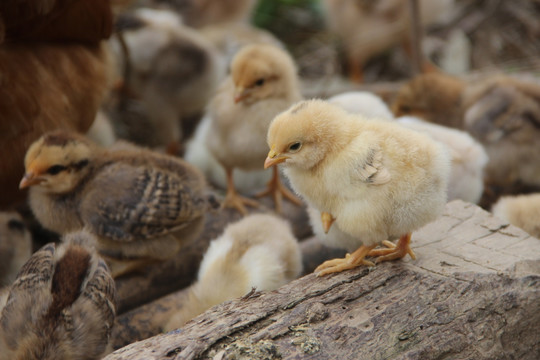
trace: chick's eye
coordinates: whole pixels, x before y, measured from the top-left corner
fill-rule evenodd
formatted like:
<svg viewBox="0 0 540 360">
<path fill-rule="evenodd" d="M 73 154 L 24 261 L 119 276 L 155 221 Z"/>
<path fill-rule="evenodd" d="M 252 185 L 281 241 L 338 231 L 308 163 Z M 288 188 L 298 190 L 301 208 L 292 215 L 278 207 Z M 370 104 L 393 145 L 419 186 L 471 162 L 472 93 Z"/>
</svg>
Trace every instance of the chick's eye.
<svg viewBox="0 0 540 360">
<path fill-rule="evenodd" d="M 257 80 L 254 84 L 256 86 L 261 86 L 265 83 L 265 79 L 261 78 Z"/>
<path fill-rule="evenodd" d="M 301 144 L 300 142 L 296 142 L 292 144 L 291 144 L 288 149 L 290 151 L 297 151 L 301 148 Z"/>
<path fill-rule="evenodd" d="M 67 169 L 67 167 L 62 165 L 54 165 L 50 167 L 49 167 L 47 171 L 47 173 L 51 175 L 55 175 Z"/>
</svg>

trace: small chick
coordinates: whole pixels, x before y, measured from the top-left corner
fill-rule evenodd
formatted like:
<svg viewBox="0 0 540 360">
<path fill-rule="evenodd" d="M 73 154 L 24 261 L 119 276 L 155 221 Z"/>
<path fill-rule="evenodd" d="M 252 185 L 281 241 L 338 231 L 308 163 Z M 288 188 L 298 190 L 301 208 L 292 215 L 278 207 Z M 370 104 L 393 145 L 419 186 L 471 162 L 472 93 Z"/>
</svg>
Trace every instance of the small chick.
<svg viewBox="0 0 540 360">
<path fill-rule="evenodd" d="M 296 104 L 273 120 L 268 131 L 268 144 L 271 149 L 265 162 L 265 168 L 283 162 L 285 172 L 296 192 L 302 195 L 306 202 L 320 212 L 324 229 L 327 233 L 333 223 L 343 232 L 355 238 L 354 242 L 340 245 L 356 251 L 344 258 L 327 261 L 317 268 L 318 275 L 333 273 L 371 263 L 365 260 L 366 255 L 377 256 L 376 262 L 391 260 L 404 257 L 408 253 L 414 258 L 410 245 L 411 232 L 436 219 L 444 208 L 450 168 L 450 158 L 445 147 L 426 135 L 405 128 L 393 122 L 371 120 L 355 114 L 350 114 L 338 107 L 321 100 L 311 100 Z M 377 244 L 399 236 L 398 244 L 394 246 L 387 242 L 389 249 L 374 250 Z"/>
<path fill-rule="evenodd" d="M 32 238 L 21 217 L 17 212 L 0 212 L 0 287 L 11 284 L 14 280 L 19 270 L 32 254 Z"/>
<path fill-rule="evenodd" d="M 115 285 L 106 265 L 85 243 L 93 240 L 91 235 L 85 232 L 77 232 L 64 237 L 65 244 L 56 247 L 54 243 L 48 244 L 34 254 L 24 265 L 10 289 L 7 302 L 1 313 L 0 322 L 0 360 L 14 359 L 41 360 L 100 359 L 106 350 L 115 316 Z"/>
<path fill-rule="evenodd" d="M 45 134 L 32 145 L 27 152 L 25 160 L 26 173 L 20 183 L 21 188 L 30 187 L 29 200 L 32 211 L 40 223 L 46 228 L 61 234 L 86 228 L 99 239 L 97 245 L 100 254 L 108 260 L 114 277 L 129 272 L 151 261 L 168 259 L 179 251 L 181 244 L 196 238 L 202 229 L 205 214 L 212 199 L 206 193 L 204 177 L 194 168 L 182 160 L 130 145 L 122 148 L 109 150 L 100 148 L 85 138 L 74 133 L 58 131 Z"/>
<path fill-rule="evenodd" d="M 466 86 L 465 82 L 455 77 L 439 73 L 431 73 L 417 76 L 402 86 L 399 91 L 392 105 L 392 111 L 396 117 L 404 116 L 408 115 L 417 117 L 433 123 L 455 128 L 463 129 L 463 113 L 461 101 L 462 94 Z"/>
<path fill-rule="evenodd" d="M 301 251 L 288 223 L 278 217 L 266 214 L 256 214 L 247 216 L 235 223 L 228 226 L 220 237 L 212 241 L 201 263 L 197 281 L 190 289 L 187 302 L 180 312 L 173 317 L 165 327 L 166 331 L 177 329 L 189 320 L 213 306 L 244 295 L 254 288 L 259 291 L 266 291 L 273 290 L 298 277 L 302 271 Z"/>
<path fill-rule="evenodd" d="M 515 196 L 505 196 L 501 198 L 493 205 L 492 212 L 494 215 L 509 222 L 513 225 L 523 229 L 531 235 L 540 239 L 540 193 L 534 193 L 536 194 L 531 194 Z"/>
<path fill-rule="evenodd" d="M 209 115 L 212 120 L 206 141 L 208 149 L 224 168 L 227 180 L 227 192 L 223 206 L 236 208 L 243 214 L 247 213 L 245 205 L 257 207 L 257 201 L 240 196 L 237 192 L 233 180 L 233 169 L 238 168 L 245 170 L 260 170 L 267 151 L 264 141 L 271 119 L 301 98 L 294 60 L 283 50 L 274 46 L 257 44 L 244 47 L 235 57 L 231 65 L 231 75 L 224 82 L 209 106 Z M 281 195 L 298 204 L 299 200 L 281 184 L 278 170 L 274 169 L 272 178 L 268 186 L 268 190 L 257 196 L 273 194 L 277 211 L 281 211 Z"/>
</svg>

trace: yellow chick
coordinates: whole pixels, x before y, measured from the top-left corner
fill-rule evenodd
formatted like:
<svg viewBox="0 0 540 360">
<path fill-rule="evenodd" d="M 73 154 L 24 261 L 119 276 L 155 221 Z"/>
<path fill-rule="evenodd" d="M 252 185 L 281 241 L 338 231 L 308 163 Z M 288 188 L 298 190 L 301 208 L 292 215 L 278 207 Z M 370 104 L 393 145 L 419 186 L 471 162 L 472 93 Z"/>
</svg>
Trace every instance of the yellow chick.
<svg viewBox="0 0 540 360">
<path fill-rule="evenodd" d="M 32 239 L 31 234 L 24 224 L 20 215 L 15 212 L 0 212 L 0 287 L 11 284 L 15 278 L 19 270 L 32 254 Z"/>
<path fill-rule="evenodd" d="M 410 16 L 409 1 L 403 0 L 356 1 L 352 0 L 323 0 L 323 5 L 328 26 L 341 40 L 347 57 L 348 73 L 352 80 L 358 82 L 363 80 L 363 67 L 369 59 L 401 43 L 406 46 L 406 50 L 410 52 L 409 29 L 411 25 Z M 450 14 L 454 0 L 419 0 L 419 5 L 422 27 L 442 21 L 444 16 Z"/>
<path fill-rule="evenodd" d="M 321 100 L 302 101 L 276 117 L 270 125 L 267 141 L 271 149 L 265 162 L 265 168 L 284 162 L 284 171 L 297 193 L 301 194 L 305 201 L 320 212 L 324 230 L 328 231 L 333 223 L 342 231 L 356 239 L 355 243 L 341 244 L 351 251 L 358 248 L 345 258 L 326 261 L 315 270 L 320 275 L 338 272 L 371 263 L 365 260 L 365 256 L 378 256 L 376 262 L 391 260 L 404 257 L 408 253 L 415 258 L 409 245 L 412 231 L 436 219 L 444 208 L 450 168 L 450 158 L 445 147 L 426 135 L 405 128 L 393 122 L 370 120 L 359 115 L 348 113 L 339 107 Z M 388 244 L 389 249 L 374 250 L 377 244 L 396 237 L 400 238 L 396 246 Z"/>
<path fill-rule="evenodd" d="M 206 192 L 204 177 L 193 167 L 180 159 L 157 153 L 131 145 L 109 150 L 98 147 L 82 136 L 70 132 L 57 131 L 45 134 L 28 149 L 25 159 L 26 173 L 20 183 L 21 188 L 30 187 L 29 200 L 32 211 L 40 223 L 46 228 L 61 234 L 86 228 L 98 238 L 98 251 L 109 261 L 114 277 L 129 272 L 152 261 L 169 259 L 178 252 L 182 244 L 196 238 L 201 232 L 205 214 L 212 199 Z"/>
<path fill-rule="evenodd" d="M 531 194 L 515 196 L 505 196 L 501 198 L 493 205 L 492 212 L 494 215 L 509 222 L 513 225 L 523 229 L 531 235 L 540 239 L 540 193 L 534 193 L 536 194 Z"/>
<path fill-rule="evenodd" d="M 257 201 L 238 195 L 233 180 L 233 169 L 238 168 L 245 170 L 254 170 L 261 169 L 267 150 L 264 141 L 270 123 L 274 116 L 285 110 L 301 98 L 295 64 L 291 56 L 282 49 L 269 45 L 256 44 L 244 47 L 236 55 L 231 65 L 231 74 L 224 82 L 209 106 L 208 112 L 211 119 L 211 125 L 207 135 L 206 144 L 212 154 L 224 168 L 227 181 L 227 192 L 223 206 L 236 208 L 243 214 L 247 213 L 245 205 L 257 207 Z M 273 194 L 277 210 L 281 211 L 281 195 L 298 204 L 299 200 L 281 184 L 278 170 L 274 169 L 273 176 L 268 185 L 268 190 L 257 196 Z"/>
<path fill-rule="evenodd" d="M 90 234 L 85 232 L 77 232 L 64 237 L 65 244 L 56 247 L 54 243 L 47 244 L 33 255 L 25 264 L 10 288 L 9 296 L 0 316 L 0 360 L 16 359 L 39 360 L 100 359 L 106 351 L 116 312 L 115 306 L 116 296 L 115 285 L 106 265 L 87 244 L 94 240 Z"/>
<path fill-rule="evenodd" d="M 206 253 L 200 266 L 197 282 L 191 287 L 186 304 L 168 323 L 165 327 L 166 331 L 177 329 L 189 320 L 213 306 L 244 295 L 254 288 L 259 291 L 266 291 L 273 290 L 298 277 L 302 269 L 302 264 L 300 248 L 287 222 L 275 216 L 266 214 L 253 214 L 245 217 L 241 220 L 228 226 L 220 237 L 212 241 Z"/>
</svg>

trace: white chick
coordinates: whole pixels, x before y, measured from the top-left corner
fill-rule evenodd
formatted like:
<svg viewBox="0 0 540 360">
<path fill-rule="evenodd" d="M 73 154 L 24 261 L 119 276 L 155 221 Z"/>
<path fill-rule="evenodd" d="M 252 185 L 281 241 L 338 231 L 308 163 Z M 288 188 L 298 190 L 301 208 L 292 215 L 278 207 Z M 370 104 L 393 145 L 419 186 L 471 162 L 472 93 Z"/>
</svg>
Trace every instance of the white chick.
<svg viewBox="0 0 540 360">
<path fill-rule="evenodd" d="M 212 154 L 224 168 L 227 180 L 227 193 L 222 206 L 235 208 L 243 214 L 247 213 L 245 205 L 257 207 L 257 201 L 240 196 L 237 192 L 233 182 L 233 170 L 237 168 L 250 171 L 261 169 L 267 150 L 264 140 L 272 118 L 286 109 L 301 98 L 295 64 L 290 55 L 282 49 L 269 45 L 248 45 L 238 52 L 231 65 L 231 75 L 224 82 L 209 106 L 208 112 L 211 119 L 211 125 L 206 138 L 206 145 Z M 298 204 L 299 200 L 281 184 L 278 170 L 274 169 L 272 178 L 268 185 L 268 190 L 257 196 L 273 194 L 277 210 L 281 211 L 281 195 Z"/>
<path fill-rule="evenodd" d="M 244 295 L 254 288 L 259 291 L 267 291 L 275 289 L 296 278 L 300 275 L 302 268 L 301 254 L 299 246 L 288 223 L 282 219 L 268 214 L 253 214 L 245 217 L 241 220 L 228 226 L 220 237 L 212 241 L 204 257 L 199 270 L 197 282 L 191 287 L 186 304 L 168 323 L 165 327 L 166 332 L 178 328 L 187 321 L 215 305 Z"/>
<path fill-rule="evenodd" d="M 393 120 L 394 117 L 388 106 L 385 103 L 380 97 L 370 92 L 364 91 L 353 91 L 336 95 L 328 99 L 328 102 L 339 106 L 350 113 L 361 114 L 369 118 L 373 117 L 381 119 Z"/>
<path fill-rule="evenodd" d="M 448 201 L 459 199 L 473 203 L 478 203 L 482 195 L 484 188 L 484 171 L 489 159 L 484 147 L 467 132 L 427 122 L 417 118 L 409 116 L 405 116 L 397 119 L 399 123 L 408 128 L 417 131 L 425 133 L 446 146 L 449 150 L 451 157 L 451 170 L 448 188 Z"/>
<path fill-rule="evenodd" d="M 515 196 L 505 196 L 500 198 L 494 205 L 491 212 L 496 216 L 507 221 L 513 225 L 523 229 L 530 234 L 540 239 L 540 193 Z"/>
<path fill-rule="evenodd" d="M 32 238 L 30 232 L 24 224 L 20 215 L 15 212 L 0 212 L 0 286 L 11 284 L 15 278 L 19 270 L 32 254 Z"/>
<path fill-rule="evenodd" d="M 358 248 L 345 258 L 326 261 L 315 270 L 320 275 L 338 272 L 371 263 L 365 260 L 366 255 L 377 256 L 376 262 L 391 260 L 404 257 L 408 252 L 414 259 L 414 254 L 409 246 L 412 231 L 436 219 L 446 205 L 446 192 L 450 168 L 450 157 L 445 147 L 424 134 L 407 129 L 396 123 L 370 120 L 360 115 L 347 113 L 339 107 L 320 100 L 302 101 L 276 117 L 270 125 L 267 141 L 271 149 L 265 162 L 265 168 L 283 162 L 285 172 L 297 193 L 301 194 L 305 201 L 320 212 L 325 231 L 329 230 L 333 223 L 343 232 L 355 238 L 355 242 L 339 244 L 351 251 Z M 395 247 L 388 242 L 389 249 L 373 250 L 380 242 L 398 237 L 399 241 Z"/>
</svg>

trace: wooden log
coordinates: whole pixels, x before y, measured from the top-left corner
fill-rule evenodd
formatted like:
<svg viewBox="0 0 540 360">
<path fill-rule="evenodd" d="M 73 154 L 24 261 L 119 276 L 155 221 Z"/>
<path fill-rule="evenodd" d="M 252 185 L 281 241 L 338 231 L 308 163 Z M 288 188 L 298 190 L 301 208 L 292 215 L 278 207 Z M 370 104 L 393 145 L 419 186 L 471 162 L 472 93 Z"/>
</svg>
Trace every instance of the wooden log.
<svg viewBox="0 0 540 360">
<path fill-rule="evenodd" d="M 187 286 L 195 279 L 200 261 L 210 242 L 222 233 L 226 225 L 241 218 L 241 214 L 234 210 L 224 209 L 216 212 L 207 214 L 203 232 L 199 238 L 186 246 L 174 257 L 167 261 L 150 265 L 140 272 L 116 279 L 118 299 L 117 311 L 118 315 Z M 308 218 L 305 209 L 284 201 L 283 206 L 283 216 L 291 223 L 295 236 L 299 239 L 303 239 L 311 234 Z M 261 207 L 257 209 L 251 209 L 252 212 L 271 212 L 273 208 L 272 199 L 261 199 Z"/>
<path fill-rule="evenodd" d="M 385 359 L 390 358 L 417 359 L 464 358 L 485 359 L 540 359 L 540 311 L 540 241 L 471 204 L 455 201 L 448 204 L 442 217 L 413 234 L 413 247 L 418 260 L 405 259 L 395 262 L 381 264 L 371 269 L 365 267 L 319 278 L 312 274 L 303 277 L 272 292 L 258 293 L 216 306 L 189 322 L 181 329 L 128 345 L 107 356 L 107 360 L 132 359 L 295 359 L 299 358 L 334 359 Z"/>
<path fill-rule="evenodd" d="M 118 349 L 133 342 L 145 339 L 163 332 L 163 327 L 174 314 L 182 309 L 183 305 L 186 300 L 187 292 L 186 288 L 160 298 L 149 303 L 128 311 L 117 317 L 116 322 L 113 328 L 110 341 L 113 349 Z M 300 245 L 302 251 L 304 274 L 311 273 L 318 265 L 324 261 L 333 258 L 345 256 L 345 251 L 326 247 L 317 239 L 313 237 L 304 241 Z"/>
</svg>

